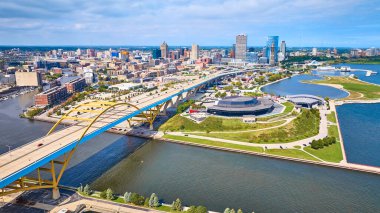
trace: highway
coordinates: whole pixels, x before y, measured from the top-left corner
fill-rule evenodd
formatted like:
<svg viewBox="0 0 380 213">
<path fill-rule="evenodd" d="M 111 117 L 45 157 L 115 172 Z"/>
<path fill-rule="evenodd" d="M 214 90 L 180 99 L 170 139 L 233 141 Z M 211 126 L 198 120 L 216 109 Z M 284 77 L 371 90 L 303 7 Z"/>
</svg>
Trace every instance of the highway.
<svg viewBox="0 0 380 213">
<path fill-rule="evenodd" d="M 70 151 L 75 147 L 89 121 L 84 121 L 79 124 L 73 125 L 54 132 L 49 135 L 43 137 L 35 140 L 0 156 L 0 188 L 3 188 L 20 178 L 30 173 L 40 167 Z M 124 105 L 117 106 L 101 116 L 89 130 L 80 142 L 83 143 L 113 127 L 139 114 L 156 106 L 164 103 L 203 84 L 222 76 L 239 73 L 243 71 L 228 73 L 218 73 L 212 74 L 205 78 L 198 79 L 188 83 L 182 83 L 181 86 L 177 86 L 163 92 L 158 92 L 158 94 L 150 95 L 146 93 L 131 99 L 130 103 L 136 105 L 140 110 L 135 109 Z"/>
</svg>

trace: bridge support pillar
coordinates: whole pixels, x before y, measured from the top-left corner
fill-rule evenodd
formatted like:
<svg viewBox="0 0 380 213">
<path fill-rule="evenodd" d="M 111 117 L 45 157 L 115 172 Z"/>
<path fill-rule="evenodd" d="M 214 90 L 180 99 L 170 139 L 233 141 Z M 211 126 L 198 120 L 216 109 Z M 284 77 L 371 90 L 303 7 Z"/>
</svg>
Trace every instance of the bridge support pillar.
<svg viewBox="0 0 380 213">
<path fill-rule="evenodd" d="M 52 197 L 53 199 L 57 199 L 60 198 L 60 194 L 58 186 L 57 188 L 53 188 L 52 191 Z"/>
<path fill-rule="evenodd" d="M 153 121 L 151 124 L 150 122 L 149 129 L 152 130 L 154 129 L 153 125 Z"/>
</svg>

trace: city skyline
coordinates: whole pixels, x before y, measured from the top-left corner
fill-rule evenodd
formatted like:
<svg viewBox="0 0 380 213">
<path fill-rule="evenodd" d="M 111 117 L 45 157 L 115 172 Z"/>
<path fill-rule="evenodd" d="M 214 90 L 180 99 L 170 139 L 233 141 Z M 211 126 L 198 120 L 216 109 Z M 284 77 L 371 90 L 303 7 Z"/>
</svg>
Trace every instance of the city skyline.
<svg viewBox="0 0 380 213">
<path fill-rule="evenodd" d="M 33 2 L 20 0 L 3 2 L 0 6 L 0 45 L 39 45 L 43 46 L 56 45 L 119 45 L 156 46 L 165 41 L 172 46 L 190 45 L 195 42 L 201 46 L 230 46 L 237 34 L 246 33 L 249 37 L 247 46 L 264 46 L 267 35 L 279 35 L 281 40 L 286 40 L 289 47 L 367 47 L 380 46 L 380 38 L 378 34 L 380 26 L 376 21 L 380 19 L 378 1 L 360 0 L 338 1 L 332 2 L 321 0 L 288 2 L 281 0 L 263 1 L 259 0 L 251 1 L 210 1 L 206 2 L 174 0 L 166 3 L 149 1 L 131 2 L 109 1 L 106 7 L 100 2 L 43 1 Z"/>
</svg>

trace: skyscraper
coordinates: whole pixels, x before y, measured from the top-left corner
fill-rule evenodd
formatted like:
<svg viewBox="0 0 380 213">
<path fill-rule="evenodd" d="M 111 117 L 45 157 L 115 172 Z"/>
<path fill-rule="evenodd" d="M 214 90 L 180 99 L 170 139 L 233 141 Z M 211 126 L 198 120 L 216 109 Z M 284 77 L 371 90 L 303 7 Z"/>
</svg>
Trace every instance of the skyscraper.
<svg viewBox="0 0 380 213">
<path fill-rule="evenodd" d="M 246 59 L 247 45 L 247 35 L 245 34 L 240 34 L 236 36 L 236 47 L 235 58 L 238 59 L 244 60 Z"/>
<path fill-rule="evenodd" d="M 168 46 L 166 42 L 164 41 L 160 46 L 161 53 L 161 57 L 164 58 L 168 58 L 169 56 Z"/>
<path fill-rule="evenodd" d="M 269 64 L 273 66 L 274 64 L 275 66 L 275 56 L 278 54 L 274 54 L 275 50 L 275 45 L 273 41 L 270 49 L 270 55 Z"/>
<path fill-rule="evenodd" d="M 266 52 L 265 56 L 269 59 L 271 59 L 271 58 L 272 53 L 274 57 L 274 61 L 277 62 L 278 60 L 277 54 L 278 52 L 278 44 L 279 36 L 268 36 L 266 47 Z M 274 48 L 272 50 L 272 44 L 274 44 Z"/>
<path fill-rule="evenodd" d="M 152 52 L 152 57 L 153 59 L 157 59 L 161 57 L 161 50 L 159 49 L 153 49 Z"/>
<path fill-rule="evenodd" d="M 191 58 L 193 60 L 197 60 L 199 57 L 199 45 L 195 44 L 192 44 L 191 55 L 190 59 Z"/>
<path fill-rule="evenodd" d="M 284 57 L 286 56 L 286 42 L 284 41 L 281 42 L 280 50 Z"/>
<path fill-rule="evenodd" d="M 317 56 L 317 48 L 312 48 L 312 56 Z"/>
</svg>

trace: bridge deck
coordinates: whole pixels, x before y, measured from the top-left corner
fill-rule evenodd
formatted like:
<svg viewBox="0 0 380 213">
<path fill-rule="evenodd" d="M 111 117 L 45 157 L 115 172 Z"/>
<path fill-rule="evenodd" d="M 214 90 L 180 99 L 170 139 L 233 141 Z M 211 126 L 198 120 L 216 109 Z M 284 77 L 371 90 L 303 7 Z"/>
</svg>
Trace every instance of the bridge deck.
<svg viewBox="0 0 380 213">
<path fill-rule="evenodd" d="M 27 174 L 44 165 L 50 161 L 66 153 L 72 149 L 85 130 L 84 125 L 74 125 L 55 132 L 47 136 L 42 137 L 27 144 L 13 150 L 0 156 L 0 188 L 3 188 L 19 178 Z M 114 111 L 110 110 L 107 114 L 103 115 L 89 130 L 81 142 L 81 144 L 109 129 L 114 126 L 123 122 L 130 118 L 134 117 L 142 112 L 164 103 L 173 98 L 198 86 L 223 75 L 234 74 L 232 73 L 217 74 L 211 75 L 204 79 L 198 79 L 188 84 L 184 83 L 181 87 L 173 88 L 161 93 L 163 94 L 152 96 L 145 94 L 141 97 L 137 97 L 131 101 L 142 110 L 137 110 L 123 106 L 116 107 Z M 124 114 L 119 112 L 124 110 Z M 89 121 L 84 121 L 83 124 Z"/>
</svg>

